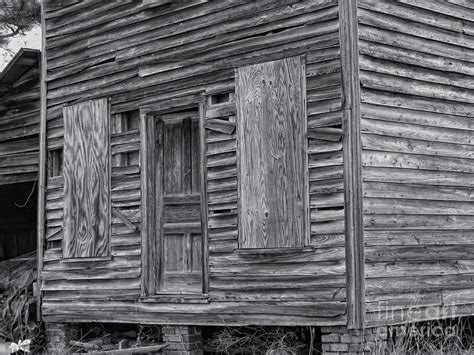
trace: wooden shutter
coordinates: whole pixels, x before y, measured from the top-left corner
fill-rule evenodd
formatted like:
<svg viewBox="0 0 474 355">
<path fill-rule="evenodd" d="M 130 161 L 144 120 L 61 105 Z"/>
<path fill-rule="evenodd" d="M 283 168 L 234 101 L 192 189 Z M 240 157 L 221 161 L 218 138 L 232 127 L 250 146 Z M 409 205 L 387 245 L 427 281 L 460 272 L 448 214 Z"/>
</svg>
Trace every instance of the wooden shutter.
<svg viewBox="0 0 474 355">
<path fill-rule="evenodd" d="M 244 248 L 262 248 L 297 247 L 304 246 L 307 220 L 306 195 L 306 133 L 304 67 L 300 57 L 294 57 L 240 68 L 237 71 L 236 85 L 238 112 L 239 191 L 240 195 L 239 210 L 240 246 Z"/>
<path fill-rule="evenodd" d="M 63 108 L 64 124 L 64 166 L 63 170 L 64 178 L 64 226 L 63 257 L 68 258 L 95 257 L 107 256 L 109 252 L 109 196 L 110 184 L 109 161 L 109 124 L 108 103 L 106 99 L 90 101 Z"/>
</svg>

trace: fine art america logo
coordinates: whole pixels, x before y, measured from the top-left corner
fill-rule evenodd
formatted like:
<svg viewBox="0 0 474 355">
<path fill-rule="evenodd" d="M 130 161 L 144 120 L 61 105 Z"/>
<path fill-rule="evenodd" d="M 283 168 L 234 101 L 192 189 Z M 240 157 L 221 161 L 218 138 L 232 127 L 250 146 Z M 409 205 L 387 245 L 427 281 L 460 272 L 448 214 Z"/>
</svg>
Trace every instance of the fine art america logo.
<svg viewBox="0 0 474 355">
<path fill-rule="evenodd" d="M 455 325 L 443 324 L 440 323 L 435 325 L 431 324 L 424 325 L 414 324 L 393 326 L 388 329 L 388 334 L 389 338 L 394 339 L 404 337 L 419 338 L 423 338 L 427 339 L 432 338 L 440 338 L 445 339 L 458 336 L 459 332 L 458 325 L 454 324 Z"/>
<path fill-rule="evenodd" d="M 423 307 L 417 306 L 410 306 L 405 309 L 390 306 L 385 302 L 382 301 L 378 303 L 379 312 L 377 312 L 378 320 L 383 323 L 401 324 L 387 328 L 378 328 L 383 332 L 388 332 L 389 338 L 397 337 L 396 338 L 408 336 L 413 337 L 422 337 L 449 338 L 457 335 L 459 331 L 458 326 L 455 322 L 436 322 L 436 324 L 430 323 L 425 321 L 443 319 L 447 320 L 456 318 L 456 305 L 432 306 L 427 306 Z M 378 334 L 383 336 L 388 334 Z"/>
<path fill-rule="evenodd" d="M 433 306 L 419 306 L 411 305 L 403 309 L 399 306 L 390 306 L 386 301 L 378 301 L 378 320 L 387 322 L 388 321 L 392 323 L 409 323 L 432 319 L 440 319 L 453 318 L 457 315 L 456 309 L 456 305 L 452 304 L 453 305 Z M 418 303 L 414 302 L 412 303 L 416 304 Z"/>
</svg>

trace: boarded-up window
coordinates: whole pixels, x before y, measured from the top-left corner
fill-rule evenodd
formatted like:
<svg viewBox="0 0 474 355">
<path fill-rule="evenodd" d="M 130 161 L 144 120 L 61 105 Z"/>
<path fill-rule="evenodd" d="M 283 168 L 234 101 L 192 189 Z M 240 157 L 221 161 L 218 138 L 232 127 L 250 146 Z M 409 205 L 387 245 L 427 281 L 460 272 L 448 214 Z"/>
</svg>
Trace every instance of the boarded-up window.
<svg viewBox="0 0 474 355">
<path fill-rule="evenodd" d="M 107 256 L 109 252 L 109 189 L 110 185 L 109 160 L 109 132 L 108 103 L 106 99 L 90 101 L 63 108 L 64 124 L 64 223 L 63 257 L 68 258 L 95 257 Z"/>
<path fill-rule="evenodd" d="M 295 57 L 239 68 L 237 72 L 236 87 L 238 98 L 238 143 L 240 172 L 239 177 L 240 206 L 239 210 L 240 244 L 241 248 L 272 248 L 301 247 L 305 244 L 307 218 L 306 195 L 306 133 L 304 67 L 300 57 Z"/>
</svg>

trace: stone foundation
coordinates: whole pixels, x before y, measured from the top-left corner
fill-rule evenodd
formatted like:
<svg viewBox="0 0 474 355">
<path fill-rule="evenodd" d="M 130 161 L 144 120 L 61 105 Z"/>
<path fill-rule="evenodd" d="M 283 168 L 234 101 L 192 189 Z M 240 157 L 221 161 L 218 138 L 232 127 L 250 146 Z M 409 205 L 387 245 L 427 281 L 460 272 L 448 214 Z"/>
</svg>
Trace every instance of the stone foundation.
<svg viewBox="0 0 474 355">
<path fill-rule="evenodd" d="M 163 350 L 163 354 L 172 355 L 203 355 L 203 342 L 200 327 L 190 326 L 165 326 L 162 328 L 163 342 L 169 345 Z"/>
<path fill-rule="evenodd" d="M 373 354 L 378 355 L 384 354 L 387 347 L 387 343 L 388 335 L 387 328 L 370 328 L 359 330 L 348 329 L 347 327 L 342 326 L 340 327 L 321 327 L 321 337 L 323 354 L 332 355 L 341 354 Z"/>
<path fill-rule="evenodd" d="M 45 323 L 45 332 L 48 344 L 46 349 L 48 354 L 67 354 L 70 347 L 69 342 L 72 340 L 77 340 L 79 336 L 79 328 L 77 325 L 66 323 Z"/>
</svg>

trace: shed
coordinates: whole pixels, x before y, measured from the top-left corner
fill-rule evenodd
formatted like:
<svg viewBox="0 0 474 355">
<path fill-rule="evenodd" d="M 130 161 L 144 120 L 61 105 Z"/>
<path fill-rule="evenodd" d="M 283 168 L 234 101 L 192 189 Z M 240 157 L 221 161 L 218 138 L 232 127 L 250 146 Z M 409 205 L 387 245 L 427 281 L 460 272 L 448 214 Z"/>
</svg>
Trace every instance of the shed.
<svg viewBox="0 0 474 355">
<path fill-rule="evenodd" d="M 38 175 L 39 151 L 40 95 L 39 79 L 40 73 L 39 67 L 40 51 L 23 47 L 7 65 L 0 74 L 0 216 L 0 261 L 13 258 L 36 250 L 37 187 L 36 183 Z"/>
</svg>

